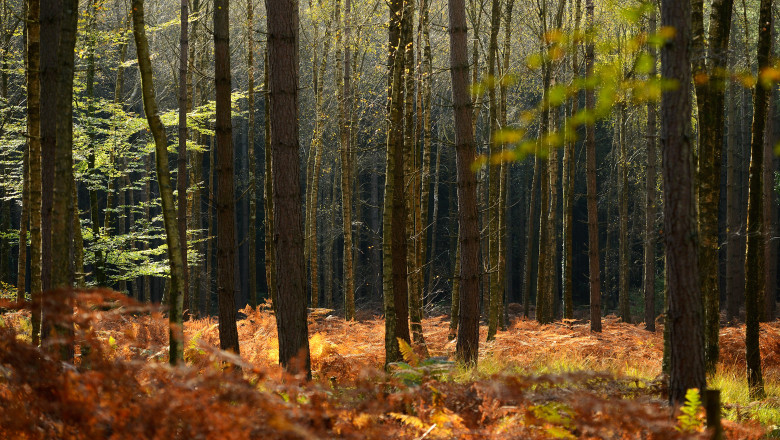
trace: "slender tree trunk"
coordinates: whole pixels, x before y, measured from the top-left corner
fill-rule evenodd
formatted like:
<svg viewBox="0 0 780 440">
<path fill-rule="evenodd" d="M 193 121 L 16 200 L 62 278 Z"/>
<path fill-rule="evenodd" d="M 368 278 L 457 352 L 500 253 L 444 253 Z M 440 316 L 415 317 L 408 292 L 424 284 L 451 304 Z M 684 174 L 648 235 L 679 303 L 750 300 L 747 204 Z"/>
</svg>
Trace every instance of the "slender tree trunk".
<svg viewBox="0 0 780 440">
<path fill-rule="evenodd" d="M 712 4 L 709 32 L 709 51 L 706 47 L 703 22 L 703 0 L 693 0 L 692 5 L 692 71 L 697 98 L 699 129 L 698 173 L 697 178 L 699 245 L 699 271 L 701 287 L 705 305 L 705 357 L 707 372 L 714 372 L 718 359 L 718 346 L 720 311 L 720 289 L 718 277 L 719 245 L 718 217 L 720 198 L 721 156 L 723 140 L 725 86 L 725 70 L 727 63 L 729 37 L 733 4 L 733 0 L 715 0 Z"/>
<path fill-rule="evenodd" d="M 183 361 L 183 345 L 184 341 L 182 315 L 184 294 L 183 287 L 183 265 L 168 165 L 167 142 L 164 126 L 159 118 L 152 78 L 152 68 L 150 60 L 149 47 L 145 31 L 144 14 L 144 0 L 133 0 L 132 5 L 133 15 L 133 29 L 138 57 L 138 63 L 141 76 L 141 84 L 143 96 L 144 111 L 155 142 L 156 168 L 158 185 L 162 202 L 163 215 L 170 266 L 170 292 L 168 296 L 169 316 L 170 364 L 175 365 Z"/>
<path fill-rule="evenodd" d="M 620 315 L 623 322 L 632 323 L 630 308 L 629 295 L 628 287 L 629 283 L 628 216 L 628 170 L 627 135 L 627 110 L 625 102 L 619 105 L 620 133 L 619 142 L 620 146 L 619 169 L 619 243 L 619 303 Z"/>
<path fill-rule="evenodd" d="M 746 338 L 746 353 L 749 394 L 752 399 L 762 399 L 765 395 L 761 366 L 759 340 L 759 320 L 764 303 L 764 269 L 762 259 L 764 251 L 763 204 L 763 156 L 766 119 L 770 95 L 770 90 L 760 78 L 753 95 L 753 115 L 749 173 L 749 189 L 747 217 L 747 244 L 745 268 Z M 770 66 L 772 17 L 772 0 L 761 0 L 760 4 L 758 28 L 758 46 L 757 51 L 758 71 L 762 72 Z"/>
<path fill-rule="evenodd" d="M 44 210 L 41 204 L 42 190 L 41 157 L 41 122 L 40 93 L 41 89 L 40 66 L 41 62 L 40 49 L 40 0 L 27 0 L 27 55 L 28 61 L 26 74 L 27 84 L 27 111 L 29 163 L 30 249 L 30 292 L 34 304 L 31 314 L 32 344 L 37 347 L 39 341 L 41 314 L 39 306 L 42 288 L 41 268 L 42 262 L 42 214 Z"/>
<path fill-rule="evenodd" d="M 311 372 L 306 311 L 307 306 L 300 188 L 299 184 L 298 97 L 298 14 L 297 3 L 293 0 L 266 0 L 268 31 L 269 88 L 273 162 L 274 232 L 274 243 L 276 247 L 276 272 L 286 274 L 277 278 L 277 324 L 280 362 L 289 372 L 302 374 L 310 378 Z"/>
<path fill-rule="evenodd" d="M 479 241 L 478 216 L 476 202 L 476 177 L 470 166 L 475 158 L 472 123 L 472 103 L 468 89 L 469 66 L 467 48 L 467 30 L 464 0 L 449 0 L 450 61 L 453 96 L 453 105 L 455 121 L 455 140 L 458 188 L 459 241 L 461 250 L 460 267 L 459 321 L 456 348 L 457 359 L 461 362 L 472 365 L 477 364 L 479 336 L 479 310 L 478 306 L 479 294 Z"/>
<path fill-rule="evenodd" d="M 680 86 L 673 90 L 668 90 L 662 93 L 661 114 L 665 212 L 664 217 L 664 233 L 669 281 L 669 307 L 667 323 L 670 329 L 671 353 L 670 362 L 670 402 L 674 404 L 684 403 L 686 391 L 691 388 L 703 389 L 706 385 L 704 363 L 704 347 L 701 293 L 699 287 L 694 197 L 693 150 L 690 140 L 691 98 L 688 87 Z M 691 83 L 690 37 L 690 3 L 664 0 L 661 7 L 662 26 L 673 26 L 676 31 L 675 36 L 667 40 L 662 48 L 662 76 L 683 85 Z"/>
<path fill-rule="evenodd" d="M 268 46 L 266 46 L 266 51 L 264 59 L 264 78 L 265 90 L 264 97 L 265 101 L 264 130 L 265 135 L 264 156 L 265 175 L 264 180 L 264 212 L 265 264 L 267 287 L 274 312 L 277 313 L 276 274 L 276 246 L 274 240 L 274 210 L 273 187 L 273 155 L 271 151 L 271 144 L 270 97 L 268 85 L 269 81 Z"/>
<path fill-rule="evenodd" d="M 506 307 L 508 291 L 506 283 L 506 271 L 507 267 L 506 258 L 508 239 L 506 231 L 507 215 L 507 206 L 509 195 L 507 183 L 510 164 L 504 163 L 501 168 L 499 194 L 499 246 L 498 283 L 502 293 L 499 308 L 499 313 L 502 330 L 506 330 L 508 316 Z M 514 0 L 507 0 L 504 19 L 503 65 L 501 71 L 501 79 L 499 87 L 500 94 L 499 113 L 499 128 L 507 128 L 507 104 L 508 94 L 506 78 L 509 72 L 510 61 L 512 13 Z M 502 145 L 502 149 L 506 149 L 506 145 Z"/>
<path fill-rule="evenodd" d="M 563 186 L 562 190 L 563 208 L 563 274 L 562 278 L 563 296 L 563 315 L 565 319 L 573 319 L 573 230 L 574 224 L 573 215 L 574 195 L 575 153 L 576 141 L 572 139 L 565 144 L 563 159 Z M 578 34 L 580 30 L 581 12 L 581 0 L 576 0 L 574 33 Z M 572 72 L 573 78 L 578 77 L 580 69 L 578 57 L 579 51 L 575 50 L 572 56 Z M 579 93 L 571 99 L 570 115 L 576 115 L 579 109 Z"/>
<path fill-rule="evenodd" d="M 489 267 L 488 274 L 490 282 L 489 295 L 488 331 L 487 340 L 493 340 L 498 329 L 500 317 L 500 307 L 503 289 L 500 283 L 498 270 L 500 254 L 499 250 L 501 239 L 499 226 L 500 208 L 500 176 L 503 166 L 503 162 L 488 160 L 488 195 L 487 199 L 488 213 L 488 231 Z M 500 29 L 501 9 L 501 0 L 491 0 L 491 23 L 487 65 L 489 78 L 496 80 L 498 59 L 498 34 Z M 496 87 L 494 83 L 488 90 L 489 112 L 489 157 L 497 156 L 501 154 L 504 145 L 494 143 L 495 134 L 499 129 L 499 113 Z"/>
<path fill-rule="evenodd" d="M 765 280 L 764 284 L 765 300 L 761 322 L 772 322 L 775 318 L 775 313 L 777 290 L 777 264 L 778 260 L 777 227 L 777 199 L 774 188 L 775 181 L 774 177 L 777 168 L 773 150 L 774 144 L 774 115 L 776 111 L 776 102 L 777 92 L 774 88 L 770 93 L 770 102 L 766 118 L 766 123 L 764 143 L 763 195 L 765 200 L 763 202 L 763 219 L 765 227 L 765 244 L 764 265 Z"/>
<path fill-rule="evenodd" d="M 150 181 L 152 177 L 151 171 L 152 155 L 150 154 L 144 158 L 145 166 L 145 171 L 146 177 L 144 187 L 144 219 L 151 225 L 151 212 L 150 208 L 151 196 L 151 185 Z M 145 275 L 143 279 L 144 302 L 148 304 L 152 302 L 151 289 L 151 285 L 152 283 L 151 276 Z M 148 251 L 150 248 L 149 238 L 144 241 L 144 250 Z"/>
<path fill-rule="evenodd" d="M 656 263 L 656 193 L 657 173 L 656 169 L 657 157 L 656 147 L 657 141 L 656 104 L 648 101 L 647 108 L 646 146 L 647 150 L 646 186 L 644 248 L 643 286 L 645 303 L 645 326 L 648 331 L 655 332 L 655 285 Z M 649 75 L 649 79 L 656 79 L 656 74 L 655 62 L 657 55 L 655 46 L 650 45 L 649 51 L 654 63 Z M 650 14 L 648 33 L 656 34 L 657 21 L 655 9 Z"/>
<path fill-rule="evenodd" d="M 29 167 L 29 139 L 23 154 L 23 170 L 22 211 L 20 217 L 19 239 L 18 243 L 17 280 L 17 293 L 16 300 L 19 302 L 24 301 L 26 289 L 26 276 L 27 268 L 26 264 L 27 256 L 27 249 L 28 227 L 30 214 L 29 189 L 30 184 Z"/>
<path fill-rule="evenodd" d="M 340 145 L 342 206 L 342 216 L 344 240 L 343 257 L 343 269 L 345 312 L 345 319 L 354 321 L 355 313 L 354 297 L 355 291 L 353 261 L 352 212 L 352 173 L 353 165 L 351 159 L 351 128 L 352 118 L 350 113 L 351 107 L 351 44 L 350 27 L 351 5 L 350 0 L 346 0 L 344 11 L 343 70 L 337 73 L 341 83 L 338 88 L 340 96 L 339 103 L 339 123 Z"/>
<path fill-rule="evenodd" d="M 601 282 L 599 258 L 599 242 L 596 170 L 595 125 L 591 123 L 586 126 L 586 173 L 587 195 L 588 228 L 589 283 L 591 331 L 596 332 L 601 332 Z M 585 59 L 586 65 L 586 77 L 592 77 L 594 65 L 594 43 L 591 39 L 587 41 Z M 593 0 L 586 0 L 586 25 L 588 32 L 592 34 L 594 23 L 594 7 Z M 595 97 L 593 89 L 587 89 L 586 94 L 586 111 L 593 112 L 595 108 Z"/>
<path fill-rule="evenodd" d="M 236 260 L 234 171 L 234 155 L 232 139 L 231 85 L 229 32 L 229 0 L 215 0 L 214 9 L 214 54 L 216 102 L 216 161 L 217 195 L 216 199 L 217 211 L 217 286 L 219 309 L 219 321 L 220 349 L 229 350 L 237 354 L 240 352 L 237 332 L 235 300 L 236 290 L 235 280 Z"/>
<path fill-rule="evenodd" d="M 389 118 L 387 141 L 385 197 L 383 215 L 383 281 L 385 320 L 385 364 L 401 360 L 398 338 L 410 343 L 408 323 L 408 293 L 406 259 L 406 235 L 405 230 L 406 212 L 404 178 L 404 144 L 403 131 L 404 89 L 403 85 L 404 71 L 404 63 L 402 31 L 405 11 L 403 0 L 391 0 L 388 57 L 388 66 L 390 66 L 387 110 Z"/>
<path fill-rule="evenodd" d="M 181 287 L 184 297 L 183 304 L 190 304 L 189 273 L 187 253 L 188 248 L 187 239 L 187 190 L 188 186 L 187 159 L 187 139 L 188 135 L 187 124 L 188 100 L 187 91 L 189 40 L 189 0 L 181 0 L 180 7 L 180 40 L 179 63 L 178 117 L 177 188 L 178 228 L 182 266 L 182 274 Z"/>
<path fill-rule="evenodd" d="M 434 201 L 433 214 L 429 219 L 429 200 L 430 194 L 432 133 L 431 124 L 432 92 L 432 56 L 430 40 L 430 20 L 429 16 L 430 0 L 421 0 L 417 50 L 419 60 L 418 111 L 418 132 L 422 131 L 422 169 L 420 179 L 420 201 L 417 222 L 421 229 L 418 241 L 420 245 L 420 250 L 417 255 L 419 260 L 417 265 L 420 269 L 418 275 L 420 291 L 423 295 L 421 302 L 423 317 L 425 312 L 425 297 L 432 298 L 432 285 L 430 281 L 435 259 L 435 236 L 436 228 L 437 200 Z M 437 189 L 434 189 L 435 198 L 438 198 Z M 426 245 L 431 236 L 431 246 Z M 426 295 L 424 286 L 428 286 Z M 429 226 L 432 232 L 429 234 Z M 438 167 L 436 171 L 438 177 Z"/>
<path fill-rule="evenodd" d="M 740 173 L 739 159 L 737 151 L 738 145 L 738 102 L 739 96 L 737 87 L 734 82 L 729 82 L 728 128 L 727 145 L 727 255 L 726 282 L 726 319 L 729 324 L 739 320 L 740 296 L 738 291 L 744 287 L 744 279 L 740 277 L 740 273 L 744 268 L 744 255 L 741 251 L 742 224 L 741 219 L 739 189 L 737 185 L 737 178 Z M 735 55 L 731 52 L 729 64 L 729 70 L 733 69 L 735 65 Z M 731 35 L 732 43 L 736 41 L 734 34 Z"/>
</svg>

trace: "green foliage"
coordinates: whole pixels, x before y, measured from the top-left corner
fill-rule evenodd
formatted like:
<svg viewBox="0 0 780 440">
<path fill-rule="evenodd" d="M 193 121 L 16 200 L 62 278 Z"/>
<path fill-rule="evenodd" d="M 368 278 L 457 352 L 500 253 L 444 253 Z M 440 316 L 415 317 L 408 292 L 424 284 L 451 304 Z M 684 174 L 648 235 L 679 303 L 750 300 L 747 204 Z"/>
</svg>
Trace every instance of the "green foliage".
<svg viewBox="0 0 780 440">
<path fill-rule="evenodd" d="M 681 413 L 678 417 L 678 429 L 682 432 L 695 432 L 700 430 L 703 426 L 702 411 L 702 404 L 699 391 L 696 387 L 686 390 L 685 403 L 680 409 Z"/>
</svg>

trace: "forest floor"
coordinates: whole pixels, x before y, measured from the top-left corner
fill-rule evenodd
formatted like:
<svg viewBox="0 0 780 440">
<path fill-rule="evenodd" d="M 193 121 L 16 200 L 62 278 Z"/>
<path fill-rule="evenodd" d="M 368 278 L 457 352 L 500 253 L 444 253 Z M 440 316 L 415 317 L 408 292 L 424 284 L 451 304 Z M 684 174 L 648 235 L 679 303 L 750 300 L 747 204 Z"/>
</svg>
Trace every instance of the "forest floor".
<svg viewBox="0 0 780 440">
<path fill-rule="evenodd" d="M 708 438 L 702 411 L 691 403 L 688 417 L 679 409 L 673 414 L 666 402 L 665 381 L 662 376 L 663 330 L 650 333 L 641 325 L 624 324 L 611 316 L 604 318 L 602 334 L 592 334 L 587 323 L 567 321 L 544 325 L 517 316 L 493 341 L 485 343 L 486 327 L 481 328 L 479 368 L 467 370 L 448 361 L 454 357 L 455 341 L 448 341 L 449 317 L 429 317 L 422 322 L 428 354 L 418 347 L 388 373 L 384 373 L 384 321 L 377 317 L 349 323 L 321 308 L 309 315 L 313 381 L 287 376 L 279 369 L 275 320 L 269 310 L 244 308 L 238 323 L 241 357 L 219 351 L 217 318 L 194 319 L 186 322 L 185 368 L 167 367 L 167 322 L 160 311 L 149 311 L 115 296 L 112 308 L 78 307 L 75 316 L 78 340 L 76 365 L 62 364 L 49 354 L 29 345 L 29 313 L 24 310 L 0 313 L 0 438 L 212 438 L 216 439 L 329 438 L 532 438 L 664 439 L 673 438 Z M 768 398 L 750 403 L 745 383 L 744 326 L 721 329 L 721 361 L 717 373 L 709 378 L 710 385 L 723 391 L 726 439 L 764 438 L 779 434 L 780 414 L 780 321 L 761 326 L 762 363 Z"/>
</svg>

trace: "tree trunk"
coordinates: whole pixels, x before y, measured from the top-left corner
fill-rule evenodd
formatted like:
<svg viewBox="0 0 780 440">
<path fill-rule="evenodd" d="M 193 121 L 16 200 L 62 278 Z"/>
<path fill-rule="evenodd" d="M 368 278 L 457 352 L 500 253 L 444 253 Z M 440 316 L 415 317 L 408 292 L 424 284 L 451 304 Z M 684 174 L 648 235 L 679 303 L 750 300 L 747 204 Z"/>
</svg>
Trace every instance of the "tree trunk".
<svg viewBox="0 0 780 440">
<path fill-rule="evenodd" d="M 775 318 L 775 313 L 777 290 L 777 264 L 778 260 L 777 227 L 777 200 L 774 188 L 775 181 L 774 177 L 777 168 L 773 150 L 774 144 L 774 116 L 776 109 L 776 99 L 771 98 L 778 96 L 775 88 L 770 93 L 770 103 L 766 117 L 766 123 L 764 145 L 763 193 L 764 199 L 763 219 L 765 227 L 765 248 L 764 261 L 765 267 L 764 271 L 765 275 L 764 290 L 765 300 L 761 322 L 772 322 Z"/>
<path fill-rule="evenodd" d="M 177 204 L 178 211 L 177 216 L 182 268 L 181 288 L 184 296 L 182 304 L 190 305 L 189 273 L 187 253 L 188 248 L 187 239 L 187 190 L 188 186 L 187 177 L 187 139 L 188 135 L 187 126 L 188 99 L 187 90 L 189 43 L 189 0 L 181 0 L 180 7 L 180 35 L 178 99 L 178 140 L 177 163 L 178 167 L 177 176 Z"/>
<path fill-rule="evenodd" d="M 183 284 L 182 257 L 168 165 L 167 142 L 164 126 L 159 118 L 152 78 L 152 68 L 150 60 L 149 47 L 145 31 L 144 14 L 144 0 L 133 0 L 132 4 L 133 28 L 138 58 L 144 107 L 144 111 L 155 142 L 156 166 L 158 185 L 162 202 L 163 215 L 170 266 L 170 292 L 168 296 L 169 316 L 170 364 L 176 365 L 183 360 L 183 347 L 184 341 L 182 317 L 183 299 L 184 295 Z"/>
<path fill-rule="evenodd" d="M 44 209 L 41 204 L 42 190 L 41 157 L 41 120 L 40 93 L 41 89 L 40 66 L 41 62 L 40 45 L 40 0 L 27 0 L 27 55 L 28 61 L 26 74 L 27 84 L 27 110 L 29 165 L 30 247 L 30 286 L 31 298 L 34 304 L 31 314 L 32 345 L 37 346 L 39 342 L 41 315 L 39 306 L 41 297 L 42 285 L 41 271 L 42 259 L 42 216 Z"/>
<path fill-rule="evenodd" d="M 274 312 L 277 313 L 276 274 L 276 250 L 274 238 L 274 210 L 273 187 L 273 156 L 271 150 L 271 143 L 270 98 L 268 83 L 269 76 L 268 59 L 268 46 L 266 46 L 266 51 L 264 59 L 265 108 L 264 127 L 265 141 L 264 150 L 264 164 L 265 168 L 264 179 L 264 212 L 265 264 L 267 288 L 271 301 Z"/>
<path fill-rule="evenodd" d="M 343 269 L 345 312 L 345 319 L 354 321 L 355 313 L 355 291 L 353 262 L 352 213 L 352 187 L 353 183 L 352 174 L 353 165 L 351 159 L 352 152 L 351 141 L 352 120 L 351 113 L 351 54 L 350 27 L 351 5 L 350 1 L 346 0 L 344 12 L 343 71 L 336 72 L 340 83 L 338 88 L 339 96 L 339 122 L 341 174 L 342 208 L 342 223 L 344 237 L 343 260 Z"/>
<path fill-rule="evenodd" d="M 628 219 L 628 179 L 627 132 L 627 110 L 625 102 L 619 104 L 620 119 L 619 136 L 620 151 L 619 164 L 619 259 L 619 302 L 620 316 L 623 322 L 628 323 L 632 322 L 631 317 L 628 286 L 629 288 L 629 278 Z"/>
<path fill-rule="evenodd" d="M 656 104 L 648 101 L 647 108 L 647 126 L 646 145 L 647 151 L 646 186 L 644 246 L 643 286 L 645 303 L 645 311 L 644 315 L 646 330 L 655 332 L 655 285 L 656 263 L 656 192 L 657 174 L 656 170 L 657 156 L 656 148 L 657 142 Z M 653 66 L 649 74 L 649 79 L 656 79 L 656 71 L 655 62 L 657 55 L 655 45 L 650 45 L 648 49 L 653 61 Z M 656 34 L 657 21 L 655 9 L 650 14 L 648 33 Z"/>
<path fill-rule="evenodd" d="M 761 366 L 759 340 L 759 320 L 764 303 L 764 269 L 762 259 L 764 251 L 763 208 L 763 155 L 766 118 L 771 90 L 763 82 L 760 76 L 753 95 L 753 113 L 750 163 L 749 170 L 749 188 L 747 218 L 747 243 L 745 269 L 746 337 L 746 355 L 749 392 L 751 399 L 762 399 L 765 395 Z M 759 13 L 757 59 L 759 73 L 770 67 L 772 16 L 772 0 L 761 0 Z"/>
<path fill-rule="evenodd" d="M 299 179 L 298 102 L 298 17 L 297 2 L 290 0 L 266 0 L 268 31 L 268 57 L 271 143 L 273 157 L 274 237 L 277 273 L 286 275 L 277 277 L 277 323 L 280 363 L 290 372 L 311 377 L 311 372 L 306 311 L 307 306 L 300 188 Z"/>
<path fill-rule="evenodd" d="M 221 350 L 230 350 L 236 354 L 240 354 L 236 322 L 236 311 L 235 302 L 236 288 L 235 284 L 236 254 L 234 174 L 234 155 L 232 139 L 231 84 L 229 34 L 229 0 L 216 0 L 214 6 L 214 54 L 216 102 L 216 161 L 217 195 L 216 199 L 217 211 L 217 289 L 219 309 L 219 324 L 220 346 Z"/>
<path fill-rule="evenodd" d="M 739 147 L 738 136 L 738 102 L 739 96 L 737 86 L 734 82 L 729 82 L 728 130 L 727 143 L 727 245 L 726 290 L 727 305 L 726 310 L 726 319 L 729 324 L 739 320 L 740 296 L 738 291 L 744 288 L 744 278 L 740 278 L 740 272 L 744 270 L 744 253 L 741 252 L 742 228 L 739 191 L 737 184 L 737 178 L 740 174 L 739 155 L 737 151 Z M 729 61 L 729 70 L 733 69 L 735 64 L 735 56 L 732 51 Z M 734 34 L 731 35 L 732 42 L 736 40 Z"/>
<path fill-rule="evenodd" d="M 461 362 L 476 366 L 478 355 L 479 331 L 479 285 L 479 241 L 478 216 L 476 202 L 476 176 L 470 168 L 475 158 L 475 150 L 472 126 L 472 103 L 469 93 L 469 65 L 467 49 L 467 30 L 464 0 L 449 0 L 450 61 L 455 125 L 455 142 L 457 169 L 458 191 L 459 241 L 461 249 L 460 269 L 459 320 L 456 348 L 456 357 Z"/>
<path fill-rule="evenodd" d="M 733 0 L 713 0 L 709 31 L 709 50 L 705 53 L 706 48 L 703 24 L 703 0 L 693 0 L 692 5 L 692 71 L 697 98 L 699 128 L 698 167 L 697 183 L 698 193 L 699 271 L 701 287 L 705 305 L 705 359 L 707 371 L 714 372 L 718 359 L 718 345 L 720 313 L 719 307 L 720 291 L 718 276 L 719 255 L 718 218 L 720 198 L 721 157 L 723 139 L 725 83 L 725 72 L 732 12 Z"/>
<path fill-rule="evenodd" d="M 573 319 L 573 230 L 574 224 L 573 215 L 574 195 L 575 155 L 576 139 L 569 139 L 565 145 L 563 159 L 563 186 L 562 190 L 563 208 L 563 274 L 562 278 L 563 296 L 563 315 L 565 319 Z M 575 17 L 574 33 L 578 35 L 580 31 L 581 9 L 581 1 L 577 0 L 574 13 Z M 580 69 L 578 57 L 579 51 L 575 50 L 572 56 L 572 77 L 577 79 Z M 570 115 L 576 115 L 579 109 L 579 93 L 570 99 Z"/>
<path fill-rule="evenodd" d="M 494 143 L 494 135 L 499 129 L 499 116 L 498 101 L 496 95 L 496 79 L 498 59 L 498 34 L 500 29 L 501 9 L 501 0 L 491 0 L 491 23 L 487 65 L 488 69 L 488 77 L 492 83 L 488 89 L 489 113 L 489 155 L 492 159 L 488 161 L 488 196 L 487 200 L 488 212 L 488 231 L 489 267 L 488 274 L 490 282 L 489 295 L 489 312 L 487 340 L 493 340 L 498 329 L 500 317 L 500 305 L 502 301 L 503 288 L 500 284 L 498 269 L 500 253 L 499 251 L 501 240 L 499 225 L 499 218 L 502 214 L 500 210 L 500 176 L 504 161 L 496 161 L 492 160 L 494 156 L 499 156 L 503 149 L 503 145 Z"/>
<path fill-rule="evenodd" d="M 587 195 L 588 229 L 589 284 L 591 331 L 600 333 L 602 329 L 601 320 L 601 282 L 599 258 L 599 245 L 598 218 L 596 168 L 595 125 L 591 123 L 586 126 L 586 173 Z M 594 43 L 591 39 L 587 41 L 585 58 L 586 64 L 586 77 L 592 77 L 594 65 Z M 593 0 L 586 0 L 586 27 L 591 34 L 594 26 L 594 7 Z M 595 110 L 595 97 L 593 89 L 587 89 L 586 94 L 586 109 L 589 113 Z"/>
<path fill-rule="evenodd" d="M 23 168 L 22 211 L 20 217 L 17 270 L 17 291 L 16 300 L 20 302 L 25 300 L 27 265 L 26 267 L 27 253 L 27 248 L 28 226 L 30 214 L 29 193 L 29 140 L 24 149 L 23 158 Z"/>
<path fill-rule="evenodd" d="M 408 294 L 406 256 L 406 239 L 405 235 L 406 209 L 404 179 L 404 140 L 403 136 L 404 96 L 403 78 L 404 62 L 402 33 L 404 12 L 402 0 L 391 0 L 390 5 L 389 50 L 388 63 L 390 69 L 388 77 L 389 82 L 387 111 L 389 118 L 387 145 L 385 195 L 383 217 L 383 276 L 385 321 L 385 364 L 402 360 L 398 339 L 410 342 L 408 323 Z"/>
<path fill-rule="evenodd" d="M 664 234 L 669 282 L 669 308 L 667 320 L 670 330 L 671 349 L 669 386 L 671 403 L 680 404 L 684 402 L 686 391 L 691 388 L 703 389 L 706 385 L 704 363 L 701 291 L 699 287 L 694 197 L 693 150 L 690 140 L 691 99 L 688 87 L 683 86 L 691 82 L 690 45 L 690 3 L 665 0 L 661 7 L 662 26 L 672 26 L 676 31 L 674 37 L 667 40 L 662 48 L 662 77 L 676 81 L 681 86 L 662 93 L 661 114 L 665 212 L 664 217 Z"/>
</svg>

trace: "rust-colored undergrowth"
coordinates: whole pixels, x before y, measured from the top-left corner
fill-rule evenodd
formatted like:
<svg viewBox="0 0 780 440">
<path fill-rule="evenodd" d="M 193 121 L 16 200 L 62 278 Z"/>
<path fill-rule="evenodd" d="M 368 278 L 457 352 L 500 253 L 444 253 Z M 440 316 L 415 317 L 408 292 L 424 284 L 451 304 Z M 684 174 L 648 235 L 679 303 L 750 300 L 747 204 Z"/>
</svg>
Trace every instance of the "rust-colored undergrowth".
<svg viewBox="0 0 780 440">
<path fill-rule="evenodd" d="M 287 376 L 277 367 L 276 330 L 273 314 L 266 309 L 243 308 L 238 326 L 241 349 L 240 357 L 218 351 L 217 321 L 213 318 L 189 320 L 185 325 L 185 367 L 172 368 L 167 365 L 167 322 L 162 313 L 134 303 L 113 291 L 92 291 L 84 293 L 59 292 L 74 302 L 74 315 L 50 313 L 50 320 L 73 321 L 76 327 L 77 357 L 74 366 L 57 360 L 55 351 L 29 345 L 29 312 L 18 305 L 0 304 L 10 310 L 0 316 L 0 438 L 44 439 L 143 438 L 271 439 L 278 438 L 578 438 L 635 439 L 706 438 L 705 431 L 681 432 L 666 405 L 661 370 L 662 334 L 606 318 L 603 334 L 592 335 L 585 324 L 566 322 L 542 326 L 533 321 L 517 319 L 491 343 L 481 343 L 481 373 L 453 369 L 452 373 L 432 375 L 425 369 L 413 383 L 383 372 L 384 323 L 379 319 L 348 323 L 324 310 L 314 310 L 309 321 L 314 382 Z M 436 317 L 424 320 L 423 327 L 431 356 L 452 357 L 455 344 L 447 340 L 448 318 Z M 765 375 L 770 381 L 780 377 L 778 323 L 762 327 Z M 722 358 L 725 364 L 742 369 L 744 342 L 740 343 L 741 328 L 726 328 L 722 335 Z M 760 438 L 765 430 L 754 423 L 726 423 L 728 439 Z"/>
</svg>

